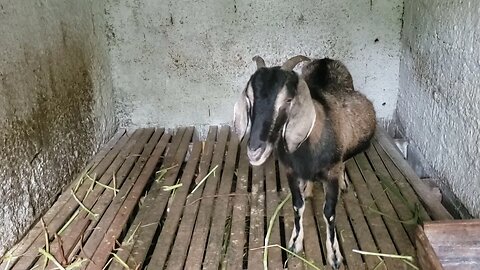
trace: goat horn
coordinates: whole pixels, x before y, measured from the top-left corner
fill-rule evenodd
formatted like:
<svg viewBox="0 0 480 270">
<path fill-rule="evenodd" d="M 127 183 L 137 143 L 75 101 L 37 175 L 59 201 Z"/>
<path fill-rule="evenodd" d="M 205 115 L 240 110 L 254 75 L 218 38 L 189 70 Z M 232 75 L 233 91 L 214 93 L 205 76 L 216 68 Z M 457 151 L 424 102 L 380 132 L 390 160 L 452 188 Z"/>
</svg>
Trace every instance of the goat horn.
<svg viewBox="0 0 480 270">
<path fill-rule="evenodd" d="M 261 57 L 257 55 L 258 56 L 255 56 L 251 59 L 256 62 L 257 68 L 258 69 L 266 66 L 265 63 L 265 62 L 262 57 Z"/>
<path fill-rule="evenodd" d="M 293 70 L 298 63 L 305 61 L 310 61 L 310 58 L 307 57 L 302 55 L 298 55 L 289 59 L 282 65 L 281 69 L 286 70 Z"/>
</svg>

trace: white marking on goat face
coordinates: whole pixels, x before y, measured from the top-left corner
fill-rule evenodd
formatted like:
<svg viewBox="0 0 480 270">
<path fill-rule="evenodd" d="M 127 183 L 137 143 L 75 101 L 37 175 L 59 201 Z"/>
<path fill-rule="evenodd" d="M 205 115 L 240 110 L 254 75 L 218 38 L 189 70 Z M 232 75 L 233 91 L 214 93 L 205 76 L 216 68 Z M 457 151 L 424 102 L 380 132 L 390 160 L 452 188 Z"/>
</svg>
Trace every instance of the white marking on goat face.
<svg viewBox="0 0 480 270">
<path fill-rule="evenodd" d="M 256 166 L 262 165 L 268 158 L 273 150 L 274 146 L 271 142 L 267 140 L 263 143 L 265 143 L 265 149 L 248 149 L 247 153 L 249 158 L 250 164 Z M 278 93 L 275 99 L 272 115 L 272 119 L 269 119 L 271 123 L 268 129 L 268 138 L 270 138 L 272 132 L 277 122 L 280 110 L 284 107 L 288 99 L 286 87 L 284 86 Z M 253 98 L 253 90 L 250 84 L 247 89 L 247 93 L 246 93 L 250 100 L 254 99 Z M 275 136 L 279 135 L 273 134 Z"/>
<path fill-rule="evenodd" d="M 278 117 L 280 109 L 287 103 L 292 100 L 288 97 L 287 89 L 285 85 L 278 93 L 275 100 L 273 117 L 272 126 L 274 125 Z"/>
</svg>

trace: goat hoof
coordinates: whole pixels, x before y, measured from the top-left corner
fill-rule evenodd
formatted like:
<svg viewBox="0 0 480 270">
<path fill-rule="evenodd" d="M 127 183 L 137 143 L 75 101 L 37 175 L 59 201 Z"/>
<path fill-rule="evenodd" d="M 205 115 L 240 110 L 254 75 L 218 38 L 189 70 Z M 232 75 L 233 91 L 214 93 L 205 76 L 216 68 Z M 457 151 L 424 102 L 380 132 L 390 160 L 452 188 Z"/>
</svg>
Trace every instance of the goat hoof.
<svg viewBox="0 0 480 270">
<path fill-rule="evenodd" d="M 333 256 L 331 258 L 330 256 L 329 264 L 331 265 L 332 269 L 336 270 L 340 269 L 340 266 L 341 268 L 343 258 L 340 256 L 341 257 Z"/>
<path fill-rule="evenodd" d="M 341 181 L 340 186 L 341 191 L 345 193 L 348 192 L 348 187 L 349 189 L 350 184 L 347 179 L 343 179 L 345 180 Z"/>
<path fill-rule="evenodd" d="M 288 246 L 288 250 L 292 252 L 298 254 L 296 253 L 300 253 L 303 249 L 303 244 L 298 242 L 301 242 L 297 240 L 295 243 L 292 241 L 291 240 Z"/>
</svg>

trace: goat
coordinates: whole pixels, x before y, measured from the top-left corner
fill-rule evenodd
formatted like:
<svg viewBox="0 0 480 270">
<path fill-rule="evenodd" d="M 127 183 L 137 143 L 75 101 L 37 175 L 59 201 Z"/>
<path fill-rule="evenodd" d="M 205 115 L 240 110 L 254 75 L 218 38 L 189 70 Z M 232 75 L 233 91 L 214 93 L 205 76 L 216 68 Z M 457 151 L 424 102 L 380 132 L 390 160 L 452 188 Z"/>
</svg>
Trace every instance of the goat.
<svg viewBox="0 0 480 270">
<path fill-rule="evenodd" d="M 293 207 L 295 215 L 294 226 L 288 248 L 299 253 L 303 248 L 303 216 L 305 199 L 313 181 L 322 180 L 325 192 L 324 217 L 327 227 L 326 233 L 327 237 L 326 242 L 328 262 L 334 269 L 338 269 L 343 260 L 339 247 L 335 227 L 335 210 L 341 189 L 345 189 L 344 173 L 346 160 L 367 148 L 376 128 L 376 116 L 372 103 L 362 94 L 354 90 L 351 74 L 343 63 L 328 58 L 312 60 L 304 56 L 296 56 L 285 62 L 282 66 L 266 67 L 263 59 L 256 55 L 257 70 L 251 77 L 234 108 L 234 129 L 241 141 L 245 134 L 250 133 L 247 144 L 247 153 L 250 163 L 255 166 L 262 165 L 267 159 L 275 148 L 279 159 L 285 167 L 292 198 Z M 301 61 L 311 61 L 303 67 L 300 76 L 292 70 Z"/>
</svg>

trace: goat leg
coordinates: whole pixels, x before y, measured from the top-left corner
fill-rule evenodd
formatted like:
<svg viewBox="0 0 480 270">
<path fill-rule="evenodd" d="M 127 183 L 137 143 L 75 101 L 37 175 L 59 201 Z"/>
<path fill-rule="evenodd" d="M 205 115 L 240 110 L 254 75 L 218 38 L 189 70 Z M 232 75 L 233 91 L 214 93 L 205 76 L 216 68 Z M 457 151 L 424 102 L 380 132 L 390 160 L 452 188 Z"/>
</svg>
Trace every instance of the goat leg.
<svg viewBox="0 0 480 270">
<path fill-rule="evenodd" d="M 337 237 L 335 225 L 335 210 L 336 206 L 339 196 L 339 179 L 341 178 L 343 171 L 341 173 L 336 175 L 333 177 L 329 177 L 327 181 L 324 185 L 325 194 L 324 213 L 324 219 L 327 226 L 326 232 L 327 240 L 326 238 L 327 258 L 327 262 L 331 265 L 333 269 L 339 269 L 343 259 L 340 251 L 338 242 Z"/>
<path fill-rule="evenodd" d="M 288 244 L 288 248 L 293 252 L 297 253 L 303 250 L 303 239 L 304 235 L 303 226 L 303 215 L 305 207 L 305 189 L 308 182 L 300 178 L 296 177 L 291 174 L 287 174 L 288 180 L 289 185 L 292 196 L 292 200 L 294 212 L 294 227 Z"/>
</svg>

